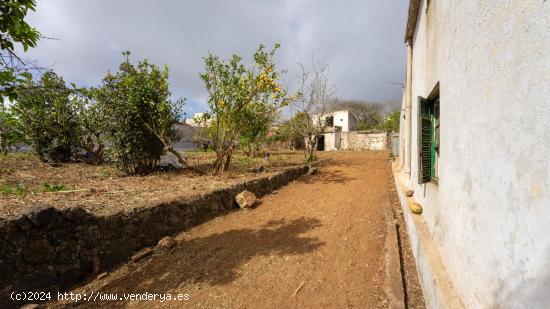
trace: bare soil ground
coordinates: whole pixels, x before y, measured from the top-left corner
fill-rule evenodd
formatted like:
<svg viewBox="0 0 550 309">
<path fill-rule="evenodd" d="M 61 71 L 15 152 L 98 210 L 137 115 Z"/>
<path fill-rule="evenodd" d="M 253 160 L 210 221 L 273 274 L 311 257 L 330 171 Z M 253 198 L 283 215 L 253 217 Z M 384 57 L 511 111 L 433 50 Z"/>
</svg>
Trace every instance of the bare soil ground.
<svg viewBox="0 0 550 309">
<path fill-rule="evenodd" d="M 266 163 L 262 157 L 249 158 L 241 154 L 235 156 L 231 169 L 222 176 L 199 176 L 184 172 L 158 172 L 145 176 L 125 176 L 110 164 L 95 166 L 79 163 L 58 164 L 54 165 L 43 163 L 31 154 L 11 154 L 7 156 L 0 156 L 0 217 L 20 214 L 33 205 L 39 203 L 47 203 L 59 208 L 81 206 L 97 214 L 106 214 L 118 212 L 127 208 L 140 207 L 206 192 L 219 187 L 226 186 L 262 176 L 248 171 L 250 168 L 265 165 L 268 169 L 268 174 L 287 167 L 301 164 L 304 156 L 299 152 L 277 152 L 272 154 Z M 207 171 L 215 157 L 215 153 L 191 152 L 186 154 L 192 165 Z"/>
<path fill-rule="evenodd" d="M 176 246 L 170 249 L 156 248 L 153 253 L 135 262 L 130 262 L 103 277 L 91 281 L 72 291 L 76 293 L 120 293 L 154 293 L 189 294 L 189 301 L 132 301 L 60 302 L 48 304 L 53 308 L 71 306 L 87 308 L 338 308 L 387 308 L 387 302 L 384 292 L 384 246 L 387 229 L 382 205 L 388 205 L 388 192 L 393 185 L 389 182 L 390 172 L 386 152 L 338 152 L 321 155 L 330 161 L 315 175 L 305 177 L 264 198 L 256 208 L 248 211 L 237 211 L 215 219 L 176 236 Z"/>
</svg>

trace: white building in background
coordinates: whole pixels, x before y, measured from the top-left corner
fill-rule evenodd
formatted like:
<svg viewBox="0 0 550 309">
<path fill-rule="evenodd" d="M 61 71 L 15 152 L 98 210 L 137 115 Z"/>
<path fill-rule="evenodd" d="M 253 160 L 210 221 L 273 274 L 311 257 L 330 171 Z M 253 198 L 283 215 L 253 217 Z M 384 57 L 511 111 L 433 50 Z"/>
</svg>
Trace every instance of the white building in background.
<svg viewBox="0 0 550 309">
<path fill-rule="evenodd" d="M 536 0 L 512 0 L 500 1 L 478 0 L 449 1 L 411 0 L 406 31 L 406 43 L 408 51 L 407 78 L 402 110 L 401 127 L 400 157 L 394 166 L 397 185 L 427 306 L 433 308 L 550 308 L 550 188 L 550 35 L 550 1 Z M 412 215 L 406 206 L 415 200 L 424 207 L 421 215 Z M 405 197 L 405 190 L 414 190 L 413 197 Z"/>
<path fill-rule="evenodd" d="M 184 123 L 190 126 L 195 127 L 203 127 L 207 126 L 211 123 L 211 119 L 206 119 L 205 117 L 206 113 L 196 113 L 190 118 L 185 119 Z"/>
<path fill-rule="evenodd" d="M 317 150 L 323 151 L 342 150 L 382 150 L 386 149 L 387 139 L 386 133 L 357 132 L 357 119 L 349 110 L 342 110 L 313 116 L 314 123 L 322 123 L 325 127 L 325 132 L 318 137 L 317 142 Z"/>
<path fill-rule="evenodd" d="M 327 113 L 320 115 L 314 115 L 313 120 L 316 125 L 320 121 L 329 129 L 333 129 L 338 130 L 342 132 L 355 131 L 357 124 L 357 120 L 355 116 L 351 112 L 347 110 L 341 110 L 343 111 L 338 111 Z"/>
</svg>

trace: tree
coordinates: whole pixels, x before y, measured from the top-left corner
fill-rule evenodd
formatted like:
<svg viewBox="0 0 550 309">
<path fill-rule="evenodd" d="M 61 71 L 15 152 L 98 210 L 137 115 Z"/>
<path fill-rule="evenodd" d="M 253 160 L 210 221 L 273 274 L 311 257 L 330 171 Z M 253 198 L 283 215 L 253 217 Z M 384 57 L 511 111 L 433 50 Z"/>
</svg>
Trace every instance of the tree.
<svg viewBox="0 0 550 309">
<path fill-rule="evenodd" d="M 305 142 L 304 138 L 301 133 L 293 128 L 300 126 L 296 124 L 299 124 L 303 122 L 305 118 L 305 115 L 301 113 L 296 113 L 292 118 L 283 122 L 278 129 L 273 139 L 276 142 L 287 142 L 289 147 L 292 149 L 296 149 L 305 150 Z"/>
<path fill-rule="evenodd" d="M 152 108 L 153 110 L 145 120 L 145 125 L 162 143 L 166 152 L 169 152 L 176 156 L 178 163 L 182 165 L 183 167 L 191 170 L 199 174 L 203 174 L 203 171 L 193 167 L 188 164 L 187 160 L 182 157 L 180 153 L 175 150 L 174 143 L 182 137 L 177 132 L 174 127 L 185 103 L 185 99 L 179 99 L 174 101 L 167 100 L 163 100 L 156 102 L 151 102 Z"/>
<path fill-rule="evenodd" d="M 72 160 L 79 144 L 80 132 L 76 106 L 71 99 L 73 91 L 67 87 L 63 79 L 51 70 L 42 75 L 40 81 L 28 80 L 17 86 L 17 100 L 13 107 L 13 111 L 23 124 L 25 133 L 31 141 L 33 149 L 41 160 L 47 162 L 68 162 Z"/>
<path fill-rule="evenodd" d="M 77 108 L 80 131 L 80 137 L 79 148 L 83 151 L 79 153 L 79 157 L 89 164 L 97 165 L 103 163 L 105 159 L 105 133 L 104 135 L 105 126 L 104 122 L 105 118 L 99 105 L 91 99 L 91 94 L 89 90 L 84 88 L 77 88 L 73 86 L 74 91 L 71 99 L 72 99 Z"/>
<path fill-rule="evenodd" d="M 214 174 L 223 173 L 229 166 L 239 138 L 243 132 L 244 124 L 267 113 L 271 113 L 279 107 L 287 105 L 291 99 L 286 97 L 286 92 L 278 82 L 282 73 L 276 69 L 274 58 L 275 52 L 280 47 L 277 43 L 270 52 L 266 52 L 262 44 L 254 54 L 254 66 L 249 68 L 241 63 L 242 58 L 236 55 L 225 61 L 212 54 L 208 55 L 205 59 L 205 72 L 200 75 L 204 83 L 209 96 L 209 115 L 211 119 L 210 128 L 211 137 L 216 155 L 216 159 L 214 163 Z"/>
<path fill-rule="evenodd" d="M 108 73 L 103 80 L 101 87 L 92 90 L 93 97 L 96 101 L 103 120 L 104 132 L 109 147 L 108 152 L 110 156 L 123 171 L 130 174 L 144 174 L 153 171 L 160 161 L 160 157 L 167 151 L 176 155 L 179 161 L 184 167 L 188 167 L 187 162 L 174 150 L 173 145 L 178 137 L 173 126 L 177 120 L 184 102 L 183 100 L 171 101 L 168 81 L 169 73 L 166 66 L 162 69 L 146 60 L 141 61 L 135 66 L 129 62 L 130 52 L 123 52 L 127 59 L 119 67 L 119 71 L 114 74 Z"/>
<path fill-rule="evenodd" d="M 252 108 L 246 109 L 242 112 L 248 114 L 244 117 L 249 120 L 243 124 L 243 128 L 239 138 L 239 146 L 243 147 L 248 157 L 254 156 L 256 151 L 258 151 L 261 144 L 266 142 L 269 129 L 279 114 L 275 110 L 269 111 L 270 110 L 260 111 L 254 109 L 259 108 L 265 108 L 261 105 L 254 105 Z"/>
<path fill-rule="evenodd" d="M 0 104 L 0 151 L 5 154 L 13 147 L 17 147 L 19 143 L 22 144 L 26 142 L 26 138 L 23 130 L 23 126 L 19 118 L 15 115 L 13 113 L 10 108 L 6 108 L 3 104 Z"/>
<path fill-rule="evenodd" d="M 0 3 L 0 103 L 4 101 L 4 96 L 9 97 L 12 102 L 16 99 L 16 85 L 21 82 L 30 78 L 30 74 L 27 72 L 29 68 L 29 62 L 21 58 L 16 52 L 16 43 L 20 44 L 25 52 L 30 47 L 35 47 L 40 35 L 38 31 L 27 24 L 24 20 L 29 10 L 35 10 L 35 0 L 2 0 Z"/>
<path fill-rule="evenodd" d="M 308 73 L 302 65 L 300 65 L 302 73 L 299 86 L 300 94 L 297 100 L 295 100 L 293 106 L 297 114 L 291 121 L 291 125 L 294 131 L 304 139 L 305 143 L 305 147 L 304 152 L 307 164 L 314 163 L 314 154 L 318 139 L 325 130 L 327 125 L 323 116 L 328 112 L 329 104 L 333 96 L 333 90 L 329 84 L 328 75 L 329 71 L 328 64 L 320 67 L 313 65 L 313 73 Z"/>
<path fill-rule="evenodd" d="M 399 132 L 400 118 L 401 113 L 400 110 L 399 110 L 387 115 L 384 119 L 384 123 L 383 123 L 382 127 L 385 131 L 390 133 L 395 132 Z"/>
</svg>

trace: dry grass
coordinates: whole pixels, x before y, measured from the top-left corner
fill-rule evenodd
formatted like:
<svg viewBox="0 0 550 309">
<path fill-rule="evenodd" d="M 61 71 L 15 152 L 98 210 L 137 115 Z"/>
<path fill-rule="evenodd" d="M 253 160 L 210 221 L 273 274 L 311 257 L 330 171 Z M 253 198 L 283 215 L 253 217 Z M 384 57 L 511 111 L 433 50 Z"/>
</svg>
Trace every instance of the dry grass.
<svg viewBox="0 0 550 309">
<path fill-rule="evenodd" d="M 254 167 L 266 166 L 269 173 L 302 163 L 302 153 L 289 151 L 272 153 L 267 163 L 262 157 L 249 158 L 241 154 L 237 154 L 229 171 L 220 176 L 207 175 L 197 176 L 184 171 L 176 172 L 158 172 L 145 176 L 126 176 L 110 165 L 93 166 L 81 163 L 59 164 L 53 165 L 42 163 L 30 154 L 10 154 L 6 156 L 0 156 L 0 217 L 20 214 L 34 204 L 47 203 L 59 208 L 81 206 L 98 214 L 114 213 L 124 209 L 150 205 L 156 203 L 206 192 L 216 188 L 230 185 L 261 176 L 249 170 Z M 215 157 L 213 152 L 190 152 L 185 154 L 192 165 L 208 171 Z"/>
</svg>

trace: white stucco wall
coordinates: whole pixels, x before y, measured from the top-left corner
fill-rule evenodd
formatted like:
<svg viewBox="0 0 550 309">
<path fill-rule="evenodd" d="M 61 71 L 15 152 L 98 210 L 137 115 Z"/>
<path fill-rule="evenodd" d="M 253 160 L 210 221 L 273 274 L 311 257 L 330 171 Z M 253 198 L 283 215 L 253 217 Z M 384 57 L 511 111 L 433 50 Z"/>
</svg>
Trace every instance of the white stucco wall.
<svg viewBox="0 0 550 309">
<path fill-rule="evenodd" d="M 424 206 L 423 217 L 435 242 L 449 278 L 463 304 L 470 308 L 550 308 L 550 182 L 550 46 L 550 1 L 536 0 L 492 0 L 432 1 L 427 14 L 424 1 L 413 44 L 412 131 L 412 172 L 408 183 L 415 191 L 414 198 Z M 427 97 L 437 82 L 440 82 L 441 134 L 439 184 L 417 185 L 418 162 L 417 137 L 417 96 Z"/>
<path fill-rule="evenodd" d="M 337 126 L 341 127 L 343 132 L 345 132 L 350 131 L 349 126 L 349 121 L 350 113 L 347 111 L 338 111 L 333 113 L 334 124 L 335 128 Z"/>
<path fill-rule="evenodd" d="M 339 150 L 340 138 L 340 132 L 333 132 L 331 133 L 324 133 L 324 150 L 327 151 Z"/>
<path fill-rule="evenodd" d="M 323 122 L 326 118 L 333 115 L 333 127 L 340 127 L 342 132 L 352 131 L 356 130 L 356 119 L 354 115 L 349 111 L 345 110 L 346 111 L 339 111 L 333 112 L 329 114 L 319 115 L 314 115 L 313 118 L 314 123 L 317 123 L 319 120 L 320 116 Z"/>
</svg>

